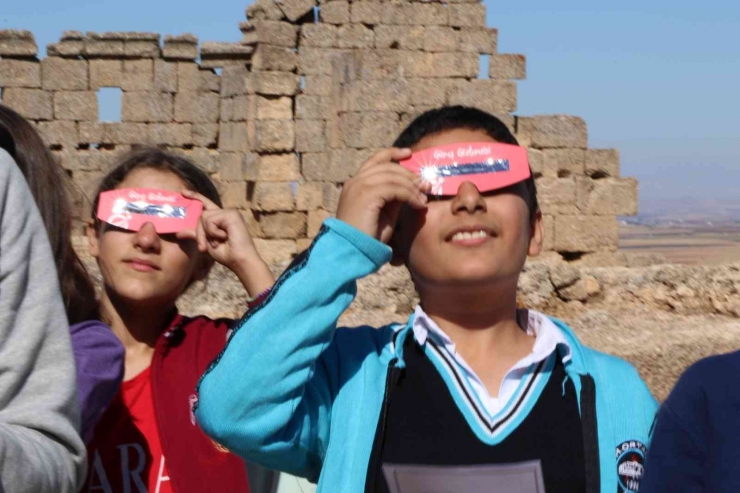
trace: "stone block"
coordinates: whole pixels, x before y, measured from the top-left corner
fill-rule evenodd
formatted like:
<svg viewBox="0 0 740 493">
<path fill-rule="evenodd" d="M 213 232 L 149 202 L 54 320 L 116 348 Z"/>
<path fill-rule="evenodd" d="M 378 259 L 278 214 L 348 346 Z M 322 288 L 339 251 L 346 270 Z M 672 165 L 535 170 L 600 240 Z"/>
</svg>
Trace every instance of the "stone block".
<svg viewBox="0 0 740 493">
<path fill-rule="evenodd" d="M 174 119 L 176 122 L 199 123 L 214 123 L 218 122 L 220 113 L 220 98 L 217 93 L 209 92 L 178 92 L 175 96 Z"/>
<path fill-rule="evenodd" d="M 584 174 L 584 170 L 586 151 L 582 149 L 564 148 L 560 149 L 542 149 L 543 161 L 543 176 L 556 177 L 579 176 Z"/>
<path fill-rule="evenodd" d="M 96 93 L 91 91 L 61 91 L 54 93 L 54 119 L 59 120 L 90 121 L 98 121 L 98 103 Z"/>
<path fill-rule="evenodd" d="M 154 145 L 163 145 L 168 146 L 181 147 L 192 143 L 192 125 L 188 123 L 183 124 L 173 123 L 164 124 L 158 123 L 148 124 L 149 138 L 149 142 Z"/>
<path fill-rule="evenodd" d="M 243 182 L 236 182 L 220 183 L 218 187 L 224 209 L 249 209 L 250 205 L 247 195 L 247 183 L 242 181 Z"/>
<path fill-rule="evenodd" d="M 271 152 L 292 151 L 295 147 L 295 123 L 291 120 L 258 120 L 255 124 L 255 132 L 254 147 L 257 152 Z"/>
<path fill-rule="evenodd" d="M 174 112 L 173 96 L 167 93 L 147 92 L 124 92 L 122 98 L 122 121 L 127 122 L 146 122 L 167 123 L 173 120 Z"/>
<path fill-rule="evenodd" d="M 248 180 L 247 175 L 246 163 L 244 157 L 246 153 L 236 152 L 223 153 L 220 153 L 219 170 L 219 177 L 222 182 L 243 182 Z"/>
<path fill-rule="evenodd" d="M 334 216 L 331 212 L 321 209 L 316 209 L 308 212 L 307 230 L 306 234 L 308 238 L 315 238 L 322 226 L 324 221 L 328 218 Z"/>
<path fill-rule="evenodd" d="M 446 77 L 473 78 L 477 76 L 479 72 L 479 58 L 477 54 L 470 52 L 442 53 L 421 53 L 409 51 L 404 51 L 402 54 L 402 62 L 405 68 L 408 77 Z"/>
<path fill-rule="evenodd" d="M 30 31 L 9 29 L 10 30 L 0 30 L 0 56 L 4 58 L 31 58 L 36 57 L 38 49 L 35 40 L 34 36 Z"/>
<path fill-rule="evenodd" d="M 530 145 L 535 148 L 558 147 L 587 148 L 587 129 L 585 121 L 580 117 L 561 115 L 545 115 L 543 116 L 536 116 L 524 121 L 525 132 L 530 131 Z"/>
<path fill-rule="evenodd" d="M 266 182 L 279 181 L 297 181 L 301 179 L 300 165 L 298 157 L 295 153 L 285 153 L 283 154 L 269 154 L 259 156 L 257 165 L 258 173 L 257 180 Z"/>
<path fill-rule="evenodd" d="M 333 80 L 331 76 L 323 75 L 307 75 L 304 80 L 304 86 L 301 93 L 308 95 L 323 96 L 331 96 L 334 88 Z"/>
<path fill-rule="evenodd" d="M 352 148 L 381 148 L 390 147 L 400 131 L 398 113 L 392 112 L 350 112 L 342 115 L 340 126 L 342 131 L 343 141 L 346 146 Z"/>
<path fill-rule="evenodd" d="M 125 60 L 123 63 L 123 76 L 120 87 L 125 91 L 133 92 L 136 91 L 150 91 L 154 89 L 154 61 L 150 59 L 139 59 L 135 60 Z"/>
<path fill-rule="evenodd" d="M 295 22 L 313 10 L 313 9 L 316 4 L 316 0 L 280 0 L 279 2 L 275 2 L 285 15 L 291 22 Z"/>
<path fill-rule="evenodd" d="M 440 25 L 449 25 L 448 6 L 440 3 L 394 3 L 388 2 L 383 5 L 381 23 L 388 25 L 421 25 L 425 26 Z"/>
<path fill-rule="evenodd" d="M 264 214 L 260 217 L 259 224 L 264 235 L 269 238 L 280 239 L 291 239 L 300 238 L 305 235 L 307 218 L 305 213 L 297 212 L 275 212 L 277 213 Z"/>
<path fill-rule="evenodd" d="M 543 177 L 536 180 L 538 202 L 544 214 L 576 214 L 578 211 L 576 207 L 576 181 L 575 177 L 563 178 L 555 178 Z"/>
<path fill-rule="evenodd" d="M 233 99 L 232 115 L 231 119 L 235 121 L 241 121 L 253 119 L 257 116 L 257 97 L 253 96 L 239 96 Z"/>
<path fill-rule="evenodd" d="M 84 144 L 104 144 L 125 145 L 146 144 L 150 143 L 150 135 L 148 126 L 143 123 L 111 123 L 89 122 L 79 122 L 79 143 Z"/>
<path fill-rule="evenodd" d="M 174 60 L 191 61 L 198 58 L 198 38 L 191 34 L 185 34 L 180 36 L 166 35 L 164 39 L 164 45 L 162 53 L 163 58 L 169 60 Z"/>
<path fill-rule="evenodd" d="M 292 211 L 295 207 L 295 202 L 293 192 L 293 187 L 291 182 L 257 182 L 255 186 L 252 204 L 253 209 L 266 212 L 287 211 Z"/>
<path fill-rule="evenodd" d="M 230 66 L 223 69 L 221 77 L 221 97 L 225 98 L 230 97 L 247 94 L 249 85 L 250 75 L 245 66 Z M 182 69 L 189 71 L 192 69 L 186 68 Z"/>
<path fill-rule="evenodd" d="M 89 89 L 89 81 L 88 62 L 85 60 L 77 60 L 54 57 L 47 57 L 41 61 L 42 86 L 44 90 L 64 91 L 83 91 Z"/>
<path fill-rule="evenodd" d="M 200 52 L 201 60 L 200 64 L 201 68 L 217 68 L 235 65 L 249 64 L 255 50 L 253 46 L 243 45 L 239 43 L 213 42 L 204 42 L 201 46 Z"/>
<path fill-rule="evenodd" d="M 456 82 L 448 79 L 438 78 L 410 78 L 408 81 L 409 104 L 416 106 L 420 105 L 441 106 L 447 103 L 447 93 L 450 87 Z"/>
<path fill-rule="evenodd" d="M 351 22 L 361 24 L 373 26 L 380 24 L 383 16 L 383 3 L 371 0 L 365 0 L 352 3 L 350 7 L 350 18 Z"/>
<path fill-rule="evenodd" d="M 620 158 L 618 149 L 587 149 L 585 161 L 585 174 L 593 178 L 614 177 L 618 177 L 620 172 Z"/>
<path fill-rule="evenodd" d="M 220 150 L 225 152 L 234 151 L 249 151 L 250 149 L 249 128 L 247 122 L 227 123 L 221 122 L 219 128 L 219 139 L 218 146 Z"/>
<path fill-rule="evenodd" d="M 320 7 L 320 19 L 322 23 L 340 25 L 349 23 L 351 19 L 350 14 L 349 2 L 344 0 L 333 0 L 322 4 Z"/>
<path fill-rule="evenodd" d="M 444 26 L 429 26 L 424 29 L 423 34 L 423 50 L 429 52 L 454 52 L 458 51 L 458 32 L 452 28 Z"/>
<path fill-rule="evenodd" d="M 102 33 L 88 32 L 84 40 L 84 51 L 86 56 L 91 57 L 98 57 L 121 58 L 125 56 L 124 41 L 124 34 L 113 32 Z"/>
<path fill-rule="evenodd" d="M 254 33 L 255 44 L 259 43 L 293 48 L 297 45 L 298 26 L 288 22 L 264 20 L 256 20 L 249 23 L 253 28 L 252 32 Z M 244 23 L 242 23 L 239 28 L 244 32 Z"/>
<path fill-rule="evenodd" d="M 272 0 L 257 0 L 247 8 L 245 13 L 248 19 L 253 20 L 281 20 L 285 18 L 285 15 L 278 5 Z"/>
<path fill-rule="evenodd" d="M 293 120 L 293 112 L 292 108 L 293 102 L 292 98 L 288 97 L 269 98 L 261 96 L 256 96 L 257 119 L 262 120 Z"/>
<path fill-rule="evenodd" d="M 154 61 L 154 91 L 173 93 L 177 92 L 178 88 L 178 63 L 159 59 Z"/>
<path fill-rule="evenodd" d="M 337 46 L 337 42 L 338 30 L 337 26 L 318 23 L 320 24 L 305 24 L 301 27 L 300 40 L 300 47 L 333 48 Z"/>
<path fill-rule="evenodd" d="M 394 111 L 398 112 L 406 110 L 408 106 L 408 86 L 406 81 L 402 80 L 360 80 L 350 84 L 347 88 L 347 93 L 342 101 L 343 111 L 358 111 L 362 112 L 373 111 Z"/>
<path fill-rule="evenodd" d="M 495 80 L 526 79 L 526 56 L 518 54 L 495 54 L 490 56 L 489 69 L 489 77 Z"/>
<path fill-rule="evenodd" d="M 453 27 L 464 28 L 478 28 L 486 26 L 486 9 L 484 4 L 451 4 L 449 7 L 449 25 Z"/>
<path fill-rule="evenodd" d="M 361 24 L 347 24 L 339 27 L 337 35 L 337 45 L 339 48 L 352 49 L 372 48 L 374 45 L 374 34 L 373 30 Z"/>
<path fill-rule="evenodd" d="M 250 73 L 249 84 L 249 93 L 273 96 L 283 96 L 281 95 L 291 96 L 297 94 L 299 89 L 300 77 L 296 74 L 284 72 L 256 72 Z"/>
<path fill-rule="evenodd" d="M 158 39 L 131 39 L 124 42 L 124 53 L 127 58 L 159 58 L 160 54 L 160 47 Z"/>
<path fill-rule="evenodd" d="M 296 146 L 295 148 L 297 152 L 321 152 L 325 150 L 326 146 L 326 121 L 322 120 L 299 120 L 295 122 L 296 140 Z"/>
<path fill-rule="evenodd" d="M 422 26 L 379 25 L 375 27 L 375 47 L 379 49 L 423 50 L 426 30 Z"/>
<path fill-rule="evenodd" d="M 61 146 L 72 149 L 75 148 L 78 142 L 78 131 L 77 124 L 73 121 L 52 121 L 50 122 L 38 122 L 37 128 L 47 146 Z"/>
<path fill-rule="evenodd" d="M 611 216 L 635 216 L 638 211 L 638 184 L 635 178 L 608 178 L 595 180 L 590 178 L 582 177 L 578 179 L 577 204 L 580 211 L 585 214 Z"/>
<path fill-rule="evenodd" d="M 532 173 L 535 177 L 542 176 L 544 172 L 544 160 L 543 151 L 536 149 L 528 148 L 527 151 L 529 165 Z"/>
<path fill-rule="evenodd" d="M 332 115 L 332 108 L 328 97 L 305 95 L 299 95 L 295 97 L 296 105 L 296 119 L 299 120 L 306 119 L 310 120 L 321 119 L 330 119 Z"/>
<path fill-rule="evenodd" d="M 192 125 L 192 142 L 195 146 L 204 147 L 217 146 L 219 125 L 216 123 L 198 123 Z"/>
<path fill-rule="evenodd" d="M 493 54 L 497 52 L 498 30 L 494 28 L 469 28 L 467 29 L 462 29 L 458 31 L 458 49 L 461 51 L 467 51 L 482 54 Z"/>
<path fill-rule="evenodd" d="M 123 76 L 123 61 L 110 59 L 94 59 L 89 61 L 90 79 L 90 89 L 97 90 L 102 87 L 121 87 Z"/>
<path fill-rule="evenodd" d="M 333 71 L 333 63 L 339 58 L 347 55 L 350 50 L 311 48 L 307 47 L 301 49 L 298 54 L 298 72 L 304 75 L 332 75 Z"/>
<path fill-rule="evenodd" d="M 252 61 L 252 67 L 254 71 L 275 71 L 292 72 L 296 68 L 297 56 L 294 49 L 290 48 L 266 45 L 259 45 L 255 51 Z"/>
<path fill-rule="evenodd" d="M 0 59 L 0 87 L 5 88 L 41 88 L 41 68 L 39 63 L 35 61 L 20 60 L 12 59 Z"/>
<path fill-rule="evenodd" d="M 515 83 L 507 81 L 498 81 L 482 79 L 477 79 L 469 81 L 462 81 L 452 84 L 448 91 L 448 103 L 454 105 L 458 104 L 477 107 L 485 111 L 492 113 L 505 113 L 515 111 L 517 104 L 517 93 Z"/>
<path fill-rule="evenodd" d="M 353 149 L 335 149 L 322 153 L 306 153 L 301 155 L 302 165 L 302 173 L 305 179 L 312 181 L 335 182 L 340 183 L 345 181 L 354 175 L 363 161 L 364 153 Z"/>
<path fill-rule="evenodd" d="M 323 209 L 329 211 L 335 211 L 337 206 L 341 190 L 335 183 L 313 182 L 306 182 L 298 184 L 296 199 L 296 209 L 302 211 L 306 211 L 318 209 Z"/>
<path fill-rule="evenodd" d="M 616 250 L 618 243 L 618 230 L 616 218 L 593 215 L 560 215 L 554 217 L 554 226 L 555 237 L 552 245 L 554 250 L 561 252 L 590 252 L 606 250 Z"/>
<path fill-rule="evenodd" d="M 290 261 L 297 252 L 296 242 L 293 240 L 279 240 L 255 238 L 254 243 L 258 253 L 268 265 L 272 265 L 279 264 Z"/>
</svg>

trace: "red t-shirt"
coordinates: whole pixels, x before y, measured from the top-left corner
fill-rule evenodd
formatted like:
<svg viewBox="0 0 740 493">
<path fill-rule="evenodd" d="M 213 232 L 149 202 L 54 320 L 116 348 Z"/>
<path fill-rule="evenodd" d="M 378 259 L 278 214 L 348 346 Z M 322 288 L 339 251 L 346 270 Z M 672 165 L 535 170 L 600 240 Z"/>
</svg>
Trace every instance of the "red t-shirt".
<svg viewBox="0 0 740 493">
<path fill-rule="evenodd" d="M 123 493 L 173 493 L 162 449 L 153 402 L 151 379 L 151 366 L 131 380 L 123 382 L 121 389 L 95 428 L 94 436 L 88 447 L 88 477 L 82 492 Z"/>
</svg>

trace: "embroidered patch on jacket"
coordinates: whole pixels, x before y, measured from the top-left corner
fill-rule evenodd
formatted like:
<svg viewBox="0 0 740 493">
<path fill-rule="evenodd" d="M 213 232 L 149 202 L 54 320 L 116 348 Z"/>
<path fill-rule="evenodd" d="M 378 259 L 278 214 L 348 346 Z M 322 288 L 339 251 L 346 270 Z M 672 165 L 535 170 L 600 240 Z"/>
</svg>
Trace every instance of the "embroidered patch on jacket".
<svg viewBox="0 0 740 493">
<path fill-rule="evenodd" d="M 618 488 L 617 493 L 638 493 L 644 470 L 645 457 L 647 452 L 647 448 L 641 441 L 634 440 L 624 442 L 616 447 L 616 458 L 618 473 Z"/>
</svg>

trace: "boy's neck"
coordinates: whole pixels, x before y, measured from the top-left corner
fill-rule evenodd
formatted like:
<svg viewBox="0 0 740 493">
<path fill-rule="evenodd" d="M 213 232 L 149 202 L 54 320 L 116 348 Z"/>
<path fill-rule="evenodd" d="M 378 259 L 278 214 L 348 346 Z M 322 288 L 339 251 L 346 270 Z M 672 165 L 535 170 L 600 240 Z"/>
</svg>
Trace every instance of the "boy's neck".
<svg viewBox="0 0 740 493">
<path fill-rule="evenodd" d="M 422 293 L 422 305 L 426 314 L 446 333 L 455 344 L 456 350 L 473 369 L 486 386 L 491 395 L 496 396 L 503 378 L 508 370 L 518 361 L 531 352 L 534 345 L 534 338 L 528 335 L 519 325 L 517 320 L 516 289 L 497 290 L 475 289 L 469 290 L 456 289 L 442 290 L 432 293 Z"/>
<path fill-rule="evenodd" d="M 133 305 L 104 292 L 101 301 L 101 312 L 105 321 L 123 344 L 126 352 L 125 372 L 124 380 L 128 380 L 138 374 L 149 366 L 152 360 L 156 343 L 162 332 L 167 329 L 176 312 L 175 306 L 160 307 L 150 306 L 142 307 Z"/>
</svg>

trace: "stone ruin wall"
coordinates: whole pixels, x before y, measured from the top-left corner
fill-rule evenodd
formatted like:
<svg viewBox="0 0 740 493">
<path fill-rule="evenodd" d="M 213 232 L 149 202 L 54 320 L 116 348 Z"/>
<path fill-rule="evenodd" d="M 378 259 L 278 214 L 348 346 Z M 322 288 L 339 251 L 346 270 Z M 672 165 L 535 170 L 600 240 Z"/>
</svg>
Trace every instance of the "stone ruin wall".
<svg viewBox="0 0 740 493">
<path fill-rule="evenodd" d="M 684 366 L 700 357 L 740 344 L 740 265 L 711 268 L 645 264 L 645 260 L 617 252 L 617 217 L 637 213 L 637 182 L 620 176 L 618 150 L 588 148 L 586 123 L 580 117 L 559 115 L 516 116 L 517 82 L 526 76 L 525 56 L 497 52 L 498 30 L 486 26 L 485 6 L 473 0 L 434 2 L 347 0 L 259 0 L 247 9 L 247 20 L 238 25 L 244 36 L 240 43 L 201 42 L 191 35 L 174 36 L 145 33 L 64 33 L 60 42 L 50 45 L 42 61 L 32 34 L 26 31 L 0 31 L 0 88 L 3 102 L 33 121 L 75 184 L 76 215 L 80 219 L 89 217 L 89 204 L 98 182 L 121 153 L 138 144 L 152 144 L 184 153 L 205 169 L 219 186 L 225 206 L 242 210 L 261 253 L 278 274 L 295 254 L 308 246 L 324 218 L 335 212 L 341 185 L 368 155 L 388 145 L 412 118 L 427 109 L 444 104 L 474 105 L 498 115 L 528 150 L 545 218 L 547 253 L 526 267 L 519 286 L 522 303 L 567 318 L 586 342 L 635 362 L 658 396 L 663 397 Z M 346 324 L 404 321 L 417 299 L 406 269 L 385 267 L 380 274 L 361 280 L 358 298 L 345 316 Z M 235 277 L 218 265 L 204 286 L 193 286 L 180 305 L 183 311 L 237 317 L 243 311 L 245 294 Z M 98 122 L 98 88 L 115 87 L 122 89 L 121 123 Z M 488 77 L 479 78 L 481 55 L 489 57 Z M 86 253 L 85 239 L 76 238 L 80 253 Z M 83 254 L 94 273 L 94 261 Z"/>
<path fill-rule="evenodd" d="M 546 249 L 572 255 L 617 249 L 617 215 L 634 215 L 637 210 L 637 181 L 619 177 L 619 154 L 614 149 L 587 149 L 587 124 L 577 116 L 514 116 L 517 103 L 516 80 L 525 78 L 525 56 L 497 53 L 498 30 L 485 26 L 485 6 L 477 2 L 452 3 L 356 1 L 260 0 L 247 9 L 248 20 L 238 25 L 244 36 L 240 43 L 203 42 L 190 35 L 163 37 L 149 33 L 82 33 L 68 30 L 40 61 L 33 35 L 26 31 L 0 31 L 0 86 L 3 102 L 33 121 L 77 186 L 78 216 L 88 217 L 90 200 L 98 181 L 120 154 L 136 144 L 152 144 L 183 152 L 208 171 L 221 191 L 225 206 L 242 210 L 262 250 L 271 262 L 282 262 L 307 246 L 325 218 L 335 211 L 341 185 L 369 155 L 391 143 L 403 127 L 422 111 L 445 103 L 477 106 L 500 116 L 529 150 L 548 231 Z M 121 123 L 98 122 L 98 89 L 112 86 L 122 90 Z M 491 57 L 488 78 L 478 78 L 480 54 Z"/>
</svg>

